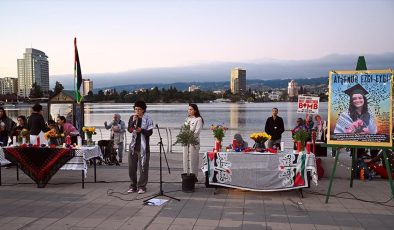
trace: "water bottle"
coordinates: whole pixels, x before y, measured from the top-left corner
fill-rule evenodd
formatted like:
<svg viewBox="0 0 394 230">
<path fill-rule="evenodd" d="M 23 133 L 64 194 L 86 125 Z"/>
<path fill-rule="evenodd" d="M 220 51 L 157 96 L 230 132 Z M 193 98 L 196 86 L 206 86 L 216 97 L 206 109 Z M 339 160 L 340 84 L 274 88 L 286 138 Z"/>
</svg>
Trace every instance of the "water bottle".
<svg viewBox="0 0 394 230">
<path fill-rule="evenodd" d="M 36 139 L 36 145 L 39 146 L 40 146 L 40 139 L 39 135 Z"/>
</svg>

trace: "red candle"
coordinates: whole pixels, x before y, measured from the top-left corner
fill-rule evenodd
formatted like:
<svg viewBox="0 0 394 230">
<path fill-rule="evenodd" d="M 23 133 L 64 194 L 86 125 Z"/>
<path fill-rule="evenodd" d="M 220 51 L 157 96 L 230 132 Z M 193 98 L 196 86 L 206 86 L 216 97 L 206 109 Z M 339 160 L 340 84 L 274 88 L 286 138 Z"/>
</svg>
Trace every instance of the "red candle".
<svg viewBox="0 0 394 230">
<path fill-rule="evenodd" d="M 220 141 L 216 141 L 215 144 L 215 148 L 217 152 L 220 152 L 220 148 L 221 142 Z"/>
<path fill-rule="evenodd" d="M 301 151 L 301 141 L 298 141 L 297 144 L 297 150 L 299 154 Z"/>
<path fill-rule="evenodd" d="M 311 146 L 310 147 L 310 142 L 307 142 L 306 148 L 307 154 L 310 154 Z"/>
<path fill-rule="evenodd" d="M 237 147 L 237 141 L 234 139 L 233 138 L 232 145 L 233 150 L 235 150 Z"/>
</svg>

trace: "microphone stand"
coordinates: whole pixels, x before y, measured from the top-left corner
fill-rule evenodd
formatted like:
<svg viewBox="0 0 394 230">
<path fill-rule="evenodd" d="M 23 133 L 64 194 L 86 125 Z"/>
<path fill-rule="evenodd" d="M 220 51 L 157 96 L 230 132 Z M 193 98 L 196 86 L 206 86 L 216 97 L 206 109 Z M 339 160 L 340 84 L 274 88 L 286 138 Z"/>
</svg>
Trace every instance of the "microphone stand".
<svg viewBox="0 0 394 230">
<path fill-rule="evenodd" d="M 162 185 L 163 184 L 162 175 L 162 153 L 163 153 L 165 158 L 169 174 L 170 174 L 170 167 L 169 167 L 165 152 L 163 143 L 158 124 L 156 124 L 156 126 L 159 136 L 159 140 L 160 140 L 158 144 L 159 144 L 160 151 L 159 153 L 160 171 L 160 182 L 159 180 L 160 187 L 160 191 L 157 193 L 153 195 L 152 195 L 147 199 L 143 200 L 143 203 L 147 204 L 149 200 L 159 196 L 162 196 L 179 201 L 181 200 L 165 194 L 164 193 Z"/>
</svg>

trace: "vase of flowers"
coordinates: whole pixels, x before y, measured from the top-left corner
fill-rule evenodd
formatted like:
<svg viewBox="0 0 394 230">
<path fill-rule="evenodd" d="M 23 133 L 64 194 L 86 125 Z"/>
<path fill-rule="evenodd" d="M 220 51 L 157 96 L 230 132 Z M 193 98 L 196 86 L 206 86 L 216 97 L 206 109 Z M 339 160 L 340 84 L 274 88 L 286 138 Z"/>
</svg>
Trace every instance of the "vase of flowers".
<svg viewBox="0 0 394 230">
<path fill-rule="evenodd" d="M 95 135 L 96 134 L 95 129 L 95 127 L 83 127 L 82 130 L 86 135 L 86 141 L 88 146 L 90 146 L 94 145 L 94 143 L 92 139 L 92 135 Z"/>
<path fill-rule="evenodd" d="M 182 180 L 182 191 L 187 192 L 193 192 L 195 188 L 195 181 L 196 176 L 192 173 L 190 173 L 190 156 L 189 149 L 190 145 L 194 146 L 199 144 L 198 138 L 196 137 L 194 132 L 190 130 L 190 125 L 187 123 L 182 126 L 179 134 L 177 135 L 175 144 L 180 144 L 185 147 L 184 148 L 184 152 L 186 148 L 187 150 L 187 173 L 185 173 L 181 174 Z"/>
<path fill-rule="evenodd" d="M 30 143 L 30 134 L 28 130 L 24 128 L 20 131 L 18 138 L 18 142 L 19 144 L 23 144 Z"/>
<path fill-rule="evenodd" d="M 310 138 L 310 134 L 305 130 L 304 129 L 300 129 L 294 133 L 292 137 L 294 142 L 297 143 L 297 147 L 298 151 L 303 151 L 305 147 L 306 141 Z"/>
<path fill-rule="evenodd" d="M 224 125 L 225 124 L 217 125 L 212 124 L 210 128 L 211 129 L 216 140 L 215 145 L 215 149 L 218 153 L 220 151 L 222 146 L 221 144 L 225 135 L 225 133 L 227 129 Z"/>
<path fill-rule="evenodd" d="M 49 146 L 56 145 L 56 146 L 60 144 L 61 144 L 61 140 L 59 143 L 59 138 L 65 137 L 63 133 L 57 133 L 55 129 L 52 129 L 44 133 L 44 137 L 47 141 L 47 145 Z"/>
<path fill-rule="evenodd" d="M 252 148 L 259 149 L 265 149 L 265 143 L 266 141 L 271 139 L 271 136 L 265 132 L 259 132 L 255 133 L 252 133 L 250 136 L 251 139 L 255 141 L 254 147 Z"/>
</svg>

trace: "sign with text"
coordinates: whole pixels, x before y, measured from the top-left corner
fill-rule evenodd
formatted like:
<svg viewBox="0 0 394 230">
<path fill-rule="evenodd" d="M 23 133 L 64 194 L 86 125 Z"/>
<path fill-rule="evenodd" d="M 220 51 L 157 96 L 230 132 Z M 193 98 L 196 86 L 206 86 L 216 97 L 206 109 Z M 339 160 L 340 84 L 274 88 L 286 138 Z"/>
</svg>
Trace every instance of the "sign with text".
<svg viewBox="0 0 394 230">
<path fill-rule="evenodd" d="M 300 95 L 299 94 L 298 99 L 297 113 L 317 114 L 318 114 L 319 106 L 319 99 L 321 98 L 317 97 Z"/>
<path fill-rule="evenodd" d="M 365 146 L 388 147 L 392 147 L 392 82 L 393 72 L 390 68 L 389 70 L 374 70 L 352 71 L 331 71 L 329 74 L 329 92 L 328 115 L 328 134 L 327 143 L 332 144 L 354 146 Z"/>
</svg>

